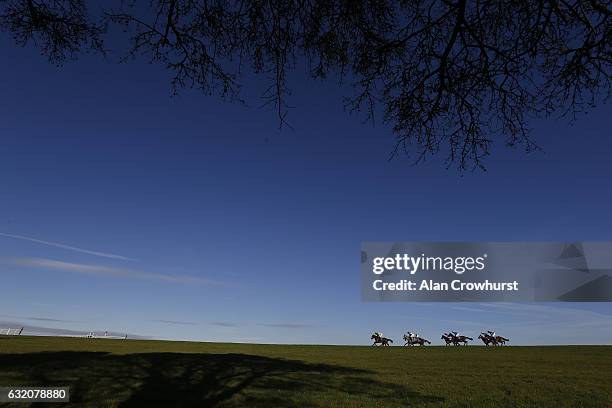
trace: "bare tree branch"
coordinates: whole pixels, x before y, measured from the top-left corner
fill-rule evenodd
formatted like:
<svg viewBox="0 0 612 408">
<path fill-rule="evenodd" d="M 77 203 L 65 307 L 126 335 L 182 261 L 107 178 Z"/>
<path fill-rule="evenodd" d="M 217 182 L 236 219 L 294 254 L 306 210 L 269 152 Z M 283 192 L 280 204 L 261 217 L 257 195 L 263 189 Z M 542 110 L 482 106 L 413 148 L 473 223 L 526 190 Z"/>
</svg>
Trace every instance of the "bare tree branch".
<svg viewBox="0 0 612 408">
<path fill-rule="evenodd" d="M 100 23 L 93 23 L 82 0 L 0 0 L 0 28 L 10 32 L 20 46 L 33 40 L 51 60 L 57 62 L 82 50 L 102 50 L 101 35 L 106 24 L 120 24 L 131 33 L 127 57 L 145 56 L 172 71 L 172 89 L 177 92 L 184 87 L 196 87 L 207 93 L 240 100 L 239 78 L 246 68 L 265 76 L 270 83 L 262 97 L 265 105 L 273 105 L 281 127 L 287 125 L 289 88 L 287 73 L 298 65 L 308 64 L 310 76 L 324 80 L 334 73 L 353 84 L 354 93 L 344 100 L 349 111 L 364 111 L 368 121 L 378 117 L 391 126 L 397 138 L 392 157 L 405 152 L 419 162 L 442 151 L 448 166 L 455 165 L 461 170 L 484 167 L 483 161 L 495 143 L 524 147 L 527 151 L 539 148 L 529 134 L 528 122 L 533 117 L 558 113 L 572 118 L 609 98 L 611 55 L 610 3 L 597 0 L 547 0 L 527 1 L 463 0 L 415 0 L 394 2 L 389 0 L 289 0 L 280 2 L 268 0 L 152 0 L 148 5 L 119 3 L 116 8 L 107 9 Z"/>
<path fill-rule="evenodd" d="M 15 0 L 0 0 L 0 30 L 10 32 L 18 45 L 24 46 L 31 42 L 41 49 L 42 53 L 48 57 L 52 63 L 60 64 L 67 59 L 74 58 L 79 51 L 86 50 L 104 53 L 102 37 L 104 30 L 103 25 L 92 23 L 89 17 L 83 0 L 27 0 L 23 1 Z"/>
</svg>

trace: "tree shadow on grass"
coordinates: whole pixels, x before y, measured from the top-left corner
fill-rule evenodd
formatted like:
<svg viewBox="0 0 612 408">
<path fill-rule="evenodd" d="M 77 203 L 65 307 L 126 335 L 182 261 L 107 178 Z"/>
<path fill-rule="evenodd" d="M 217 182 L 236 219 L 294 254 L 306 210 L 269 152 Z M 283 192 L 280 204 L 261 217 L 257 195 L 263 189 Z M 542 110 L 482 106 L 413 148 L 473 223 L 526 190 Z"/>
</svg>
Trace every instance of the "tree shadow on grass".
<svg viewBox="0 0 612 408">
<path fill-rule="evenodd" d="M 154 406 L 177 407 L 305 407 L 354 405 L 361 406 L 401 406 L 434 404 L 442 402 L 443 398 L 419 394 L 401 385 L 380 381 L 372 371 L 326 364 L 314 364 L 298 361 L 243 354 L 211 354 L 149 353 L 120 355 L 101 352 L 44 352 L 25 354 L 0 354 L 0 386 L 69 386 L 71 403 L 78 406 Z"/>
</svg>

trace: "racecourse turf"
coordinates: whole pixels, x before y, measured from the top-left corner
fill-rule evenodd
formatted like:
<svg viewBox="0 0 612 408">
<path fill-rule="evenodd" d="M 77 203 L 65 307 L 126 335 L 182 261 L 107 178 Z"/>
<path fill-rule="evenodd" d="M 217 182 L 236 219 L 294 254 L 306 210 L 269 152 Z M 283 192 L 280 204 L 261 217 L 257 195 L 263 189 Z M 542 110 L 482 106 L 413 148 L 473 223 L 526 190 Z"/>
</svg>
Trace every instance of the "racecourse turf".
<svg viewBox="0 0 612 408">
<path fill-rule="evenodd" d="M 285 407 L 396 407 L 416 406 L 451 407 L 612 407 L 612 346 L 506 347 L 391 347 L 264 345 L 45 337 L 1 336 L 0 341 L 0 386 L 70 386 L 71 402 L 62 406 L 116 407 L 120 406 Z M 28 404 L 14 404 L 23 408 Z"/>
</svg>

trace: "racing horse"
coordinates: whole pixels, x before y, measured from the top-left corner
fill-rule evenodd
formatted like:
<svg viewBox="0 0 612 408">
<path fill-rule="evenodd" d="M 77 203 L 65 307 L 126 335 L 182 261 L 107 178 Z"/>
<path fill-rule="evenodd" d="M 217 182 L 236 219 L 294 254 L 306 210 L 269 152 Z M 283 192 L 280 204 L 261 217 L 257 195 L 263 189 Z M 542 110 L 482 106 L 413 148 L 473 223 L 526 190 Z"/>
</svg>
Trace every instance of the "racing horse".
<svg viewBox="0 0 612 408">
<path fill-rule="evenodd" d="M 378 336 L 373 334 L 370 338 L 374 341 L 373 342 L 372 346 L 377 346 L 375 345 L 380 344 L 380 346 L 390 346 L 390 343 L 393 343 L 393 340 L 385 337 Z"/>
<path fill-rule="evenodd" d="M 485 345 L 485 346 L 489 346 L 491 343 L 493 346 L 497 346 L 498 344 L 497 339 L 487 334 L 483 333 L 481 333 L 478 337 L 478 339 L 481 339 Z"/>
<path fill-rule="evenodd" d="M 445 343 L 446 346 L 453 344 L 454 344 L 453 337 L 452 335 L 445 333 L 441 336 L 441 339 L 445 341 L 446 345 Z"/>
<path fill-rule="evenodd" d="M 411 337 L 405 334 L 402 338 L 406 341 L 405 342 L 404 346 L 412 346 L 417 344 L 421 346 L 424 346 L 427 342 L 427 344 L 431 344 L 431 342 L 427 340 L 420 337 Z"/>
<path fill-rule="evenodd" d="M 468 340 L 473 340 L 473 338 L 461 335 L 454 335 L 451 333 L 444 333 L 441 337 L 446 343 L 446 345 L 452 344 L 456 346 L 460 344 L 458 343 L 463 343 L 463 345 L 467 346 L 468 344 Z"/>
<path fill-rule="evenodd" d="M 464 347 L 468 345 L 468 340 L 473 340 L 473 338 L 466 336 L 460 335 L 458 336 L 454 336 L 453 343 L 455 345 L 459 345 L 459 343 L 463 343 Z"/>
<path fill-rule="evenodd" d="M 503 346 L 507 340 L 508 341 L 510 340 L 501 336 L 496 336 L 495 339 L 496 343 Z"/>
</svg>

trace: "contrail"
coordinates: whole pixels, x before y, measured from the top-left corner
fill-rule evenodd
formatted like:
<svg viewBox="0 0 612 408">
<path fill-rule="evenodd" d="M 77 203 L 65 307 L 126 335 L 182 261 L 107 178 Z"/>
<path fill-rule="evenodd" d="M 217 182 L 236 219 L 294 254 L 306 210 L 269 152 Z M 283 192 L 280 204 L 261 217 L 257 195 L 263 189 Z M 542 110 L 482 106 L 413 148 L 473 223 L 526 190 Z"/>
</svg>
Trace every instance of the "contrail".
<svg viewBox="0 0 612 408">
<path fill-rule="evenodd" d="M 41 268 L 76 273 L 84 275 L 93 275 L 120 278 L 131 278 L 162 281 L 167 282 L 183 284 L 192 284 L 217 285 L 217 283 L 207 279 L 196 276 L 172 275 L 147 272 L 129 269 L 111 267 L 99 265 L 95 265 L 72 263 L 43 258 L 0 258 L 0 262 L 29 267 Z"/>
<path fill-rule="evenodd" d="M 54 242 L 47 241 L 25 236 L 6 233 L 0 232 L 0 236 L 16 239 L 28 241 L 54 247 L 60 248 L 90 255 L 114 259 L 128 261 L 135 261 L 136 259 L 131 258 L 119 255 L 95 251 L 85 249 L 76 247 Z"/>
</svg>

